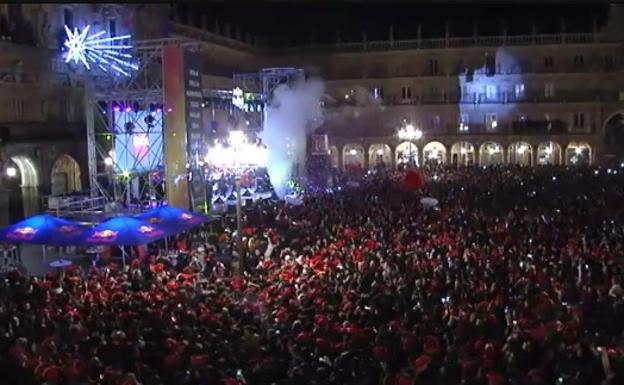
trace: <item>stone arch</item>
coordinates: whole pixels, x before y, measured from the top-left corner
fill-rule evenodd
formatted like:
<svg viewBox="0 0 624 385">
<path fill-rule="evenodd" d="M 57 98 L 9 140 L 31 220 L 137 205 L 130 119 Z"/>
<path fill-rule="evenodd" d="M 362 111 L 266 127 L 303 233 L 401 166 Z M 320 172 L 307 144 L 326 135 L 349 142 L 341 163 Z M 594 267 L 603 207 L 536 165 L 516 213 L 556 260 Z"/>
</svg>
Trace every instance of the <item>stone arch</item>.
<svg viewBox="0 0 624 385">
<path fill-rule="evenodd" d="M 476 155 L 474 145 L 469 142 L 463 141 L 454 143 L 451 148 L 451 159 L 453 165 L 461 165 L 465 166 L 467 165 L 474 164 Z"/>
<path fill-rule="evenodd" d="M 392 152 L 390 146 L 386 144 L 380 143 L 370 144 L 369 151 L 369 168 L 382 167 L 391 167 L 392 161 Z"/>
<path fill-rule="evenodd" d="M 349 143 L 349 144 L 344 145 L 343 150 L 342 156 L 343 160 L 343 169 L 354 168 L 364 168 L 365 162 L 365 153 L 363 145 Z"/>
<path fill-rule="evenodd" d="M 565 165 L 590 165 L 592 162 L 592 149 L 590 145 L 586 142 L 570 142 L 567 146 L 565 152 Z"/>
<path fill-rule="evenodd" d="M 38 187 L 40 184 L 40 176 L 38 171 L 33 161 L 29 157 L 21 155 L 13 156 L 12 155 L 11 160 L 18 169 L 21 182 L 21 187 Z"/>
<path fill-rule="evenodd" d="M 504 151 L 504 147 L 500 143 L 491 141 L 487 141 L 482 144 L 479 148 L 479 164 L 485 166 L 500 164 L 505 164 Z"/>
<path fill-rule="evenodd" d="M 14 178 L 18 180 L 19 184 L 14 190 L 9 192 L 10 196 L 9 199 L 14 201 L 13 205 L 21 205 L 20 215 L 10 214 L 12 221 L 38 214 L 40 205 L 40 194 L 39 189 L 41 180 L 39 171 L 35 163 L 30 157 L 23 155 L 15 155 L 10 157 L 10 161 L 5 168 L 5 175 L 9 178 Z"/>
<path fill-rule="evenodd" d="M 447 161 L 447 150 L 445 146 L 440 142 L 436 141 L 432 141 L 423 146 L 424 164 L 445 164 Z"/>
<path fill-rule="evenodd" d="M 338 149 L 335 145 L 331 145 L 329 148 L 330 154 L 331 164 L 332 168 L 339 168 L 339 153 Z"/>
<path fill-rule="evenodd" d="M 80 191 L 82 190 L 81 177 L 81 172 L 79 164 L 74 158 L 67 154 L 61 154 L 55 161 L 52 167 L 51 174 L 51 191 L 52 195 L 60 195 L 66 193 Z"/>
<path fill-rule="evenodd" d="M 396 147 L 395 152 L 395 159 L 397 165 L 410 165 L 419 166 L 418 147 L 413 143 L 407 141 L 401 143 Z"/>
<path fill-rule="evenodd" d="M 605 121 L 603 129 L 604 136 L 603 141 L 605 153 L 612 156 L 617 156 L 621 157 L 624 156 L 624 111 L 617 111 L 609 116 Z"/>
<path fill-rule="evenodd" d="M 562 162 L 562 151 L 561 147 L 558 143 L 553 141 L 543 142 L 538 145 L 537 152 L 537 165 L 560 165 Z"/>
<path fill-rule="evenodd" d="M 525 166 L 533 166 L 533 147 L 529 143 L 520 141 L 521 142 L 515 142 L 509 145 L 508 150 L 508 164 L 515 164 Z"/>
</svg>

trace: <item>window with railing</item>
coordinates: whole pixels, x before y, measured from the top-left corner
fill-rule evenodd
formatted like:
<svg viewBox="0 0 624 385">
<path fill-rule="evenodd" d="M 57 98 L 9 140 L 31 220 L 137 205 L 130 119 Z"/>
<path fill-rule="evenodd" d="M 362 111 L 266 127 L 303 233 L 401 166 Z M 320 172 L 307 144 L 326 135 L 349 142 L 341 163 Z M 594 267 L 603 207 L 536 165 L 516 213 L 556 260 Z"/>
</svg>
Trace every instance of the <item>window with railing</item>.
<svg viewBox="0 0 624 385">
<path fill-rule="evenodd" d="M 430 59 L 429 62 L 429 75 L 436 76 L 434 75 L 438 75 L 438 60 L 436 59 Z"/>
<path fill-rule="evenodd" d="M 544 86 L 544 96 L 547 98 L 552 98 L 555 96 L 554 85 L 553 83 L 546 83 Z"/>
<path fill-rule="evenodd" d="M 485 90 L 485 95 L 487 100 L 495 100 L 497 97 L 498 92 L 497 91 L 497 86 L 495 85 L 486 85 Z"/>
<path fill-rule="evenodd" d="M 490 130 L 496 130 L 498 126 L 497 116 L 496 113 L 488 113 L 486 114 L 485 115 L 485 124 L 487 129 Z"/>
<path fill-rule="evenodd" d="M 458 124 L 458 128 L 459 132 L 461 132 L 465 133 L 469 131 L 469 123 L 470 125 L 469 119 L 469 115 L 465 113 L 461 114 L 460 115 Z"/>
<path fill-rule="evenodd" d="M 582 112 L 575 112 L 577 113 L 573 113 L 572 124 L 572 128 L 575 129 L 585 129 L 585 114 Z"/>
<path fill-rule="evenodd" d="M 441 117 L 438 115 L 434 115 L 431 119 L 431 124 L 432 128 L 436 130 L 440 128 L 441 126 Z"/>
<path fill-rule="evenodd" d="M 515 85 L 514 94 L 516 99 L 519 99 L 524 97 L 525 93 L 525 87 L 523 83 L 520 83 Z"/>
<path fill-rule="evenodd" d="M 549 69 L 554 67 L 554 60 L 553 56 L 545 56 L 543 59 L 544 68 Z"/>
<path fill-rule="evenodd" d="M 614 67 L 614 58 L 612 54 L 606 54 L 603 59 L 604 65 L 605 70 L 609 71 L 613 69 Z"/>
<path fill-rule="evenodd" d="M 574 58 L 573 62 L 575 70 L 576 69 L 583 69 L 584 67 L 584 56 L 582 55 L 575 55 Z"/>
<path fill-rule="evenodd" d="M 402 98 L 403 100 L 407 100 L 411 99 L 412 95 L 411 93 L 411 89 L 409 86 L 406 86 L 402 87 Z"/>
</svg>

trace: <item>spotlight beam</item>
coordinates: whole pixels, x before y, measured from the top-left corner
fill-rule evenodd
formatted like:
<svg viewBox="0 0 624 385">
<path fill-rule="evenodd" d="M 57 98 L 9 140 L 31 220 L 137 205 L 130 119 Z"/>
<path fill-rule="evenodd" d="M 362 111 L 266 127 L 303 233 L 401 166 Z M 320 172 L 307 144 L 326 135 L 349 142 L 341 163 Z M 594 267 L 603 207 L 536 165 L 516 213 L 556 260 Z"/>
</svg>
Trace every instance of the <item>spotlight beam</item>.
<svg viewBox="0 0 624 385">
<path fill-rule="evenodd" d="M 64 26 L 67 38 L 64 45 L 68 49 L 65 59 L 66 63 L 74 62 L 76 64 L 81 63 L 88 71 L 94 65 L 106 72 L 115 72 L 126 76 L 130 76 L 130 70 L 138 70 L 138 65 L 130 60 L 132 56 L 128 51 L 132 49 L 132 45 L 127 44 L 117 45 L 111 44 L 117 41 L 124 41 L 130 39 L 132 35 L 126 35 L 114 37 L 102 37 L 106 31 L 100 31 L 89 36 L 90 26 L 87 26 L 80 31 L 76 27 L 72 31 L 68 26 Z"/>
</svg>

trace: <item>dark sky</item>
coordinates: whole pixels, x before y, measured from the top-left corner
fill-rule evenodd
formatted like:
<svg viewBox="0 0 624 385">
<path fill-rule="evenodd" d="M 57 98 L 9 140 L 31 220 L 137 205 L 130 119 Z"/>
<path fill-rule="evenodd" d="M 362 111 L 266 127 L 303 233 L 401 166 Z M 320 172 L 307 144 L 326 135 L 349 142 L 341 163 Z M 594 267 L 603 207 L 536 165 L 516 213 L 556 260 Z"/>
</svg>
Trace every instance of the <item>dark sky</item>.
<svg viewBox="0 0 624 385">
<path fill-rule="evenodd" d="M 531 20 L 535 21 L 539 33 L 555 33 L 560 30 L 562 17 L 566 19 L 566 29 L 570 32 L 591 32 L 593 14 L 597 17 L 599 26 L 605 22 L 608 9 L 608 4 L 573 3 L 531 4 L 527 3 L 485 4 L 450 3 L 446 4 L 420 3 L 405 3 L 345 2 L 341 3 L 303 2 L 230 2 L 210 2 L 181 4 L 179 10 L 181 15 L 186 15 L 189 10 L 196 18 L 195 23 L 199 24 L 200 14 L 208 16 L 210 30 L 216 18 L 222 27 L 226 23 L 239 26 L 243 32 L 267 37 L 272 46 L 285 46 L 309 43 L 311 33 L 315 33 L 317 42 L 333 42 L 339 29 L 343 41 L 360 41 L 363 28 L 367 31 L 368 40 L 387 40 L 390 23 L 394 25 L 395 39 L 417 38 L 417 24 L 422 23 L 422 37 L 443 37 L 445 20 L 450 20 L 450 36 L 472 36 L 473 22 L 478 20 L 480 35 L 499 35 L 505 22 L 509 34 L 530 34 Z"/>
</svg>

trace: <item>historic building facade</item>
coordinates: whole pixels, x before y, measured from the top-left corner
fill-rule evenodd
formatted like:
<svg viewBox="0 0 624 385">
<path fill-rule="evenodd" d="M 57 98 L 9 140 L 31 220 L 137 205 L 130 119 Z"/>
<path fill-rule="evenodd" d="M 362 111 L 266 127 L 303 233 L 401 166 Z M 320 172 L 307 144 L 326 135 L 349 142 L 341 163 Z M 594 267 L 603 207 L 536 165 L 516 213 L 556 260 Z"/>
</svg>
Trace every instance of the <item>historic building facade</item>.
<svg viewBox="0 0 624 385">
<path fill-rule="evenodd" d="M 87 145 L 85 124 L 84 79 L 66 64 L 61 56 L 61 48 L 65 37 L 64 27 L 83 27 L 88 24 L 113 34 L 119 34 L 131 31 L 139 38 L 159 37 L 162 32 L 149 26 L 160 27 L 158 23 L 144 22 L 154 16 L 153 11 L 146 6 L 141 10 L 123 5 L 101 4 L 32 4 L 2 3 L 0 10 L 0 225 L 41 211 L 45 205 L 45 196 L 79 192 L 88 188 Z M 130 24 L 139 24 L 144 27 L 136 29 Z M 166 14 L 157 16 L 166 21 Z"/>
<path fill-rule="evenodd" d="M 354 163 L 366 168 L 382 163 L 391 166 L 410 160 L 420 165 L 429 162 L 464 164 L 516 163 L 525 165 L 590 163 L 621 160 L 624 153 L 624 78 L 622 6 L 614 6 L 607 25 L 585 34 L 560 33 L 555 35 L 442 37 L 437 39 L 395 40 L 390 32 L 387 40 L 280 49 L 270 49 L 260 41 L 224 25 L 210 25 L 204 20 L 196 26 L 180 22 L 182 18 L 163 5 L 64 4 L 0 4 L 0 187 L 0 207 L 10 207 L 0 222 L 41 211 L 44 196 L 85 190 L 88 183 L 84 82 L 61 58 L 64 25 L 81 27 L 88 23 L 113 35 L 131 31 L 135 39 L 158 39 L 172 36 L 199 42 L 204 60 L 203 87 L 206 93 L 232 90 L 234 73 L 258 72 L 261 68 L 298 67 L 326 82 L 323 129 L 330 137 L 332 163 L 340 169 Z M 228 107 L 215 110 L 208 107 L 203 119 L 208 130 L 217 120 L 225 127 L 237 112 Z M 423 136 L 407 142 L 399 139 L 396 131 L 409 125 L 421 131 Z"/>
<path fill-rule="evenodd" d="M 387 41 L 342 43 L 267 51 L 254 46 L 240 36 L 236 44 L 229 42 L 229 50 L 254 54 L 254 60 L 242 60 L 232 67 L 217 65 L 221 87 L 228 87 L 232 72 L 271 67 L 298 67 L 319 76 L 326 84 L 324 129 L 330 136 L 332 162 L 338 168 L 355 163 L 366 168 L 380 164 L 393 165 L 410 160 L 420 165 L 429 162 L 473 164 L 515 163 L 525 165 L 552 164 L 578 164 L 620 160 L 624 150 L 624 119 L 623 34 L 619 24 L 624 18 L 621 6 L 613 6 L 607 25 L 584 34 L 561 33 L 548 35 L 498 36 L 443 37 L 436 39 L 394 40 L 391 30 Z M 215 31 L 228 40 L 236 40 L 230 29 L 204 25 L 188 26 L 173 20 L 178 34 L 214 43 Z M 396 132 L 408 124 L 423 132 L 421 138 L 410 141 L 401 141 Z M 208 61 L 228 61 L 222 51 L 218 56 L 211 56 Z M 218 82 L 206 83 L 209 88 Z"/>
</svg>

